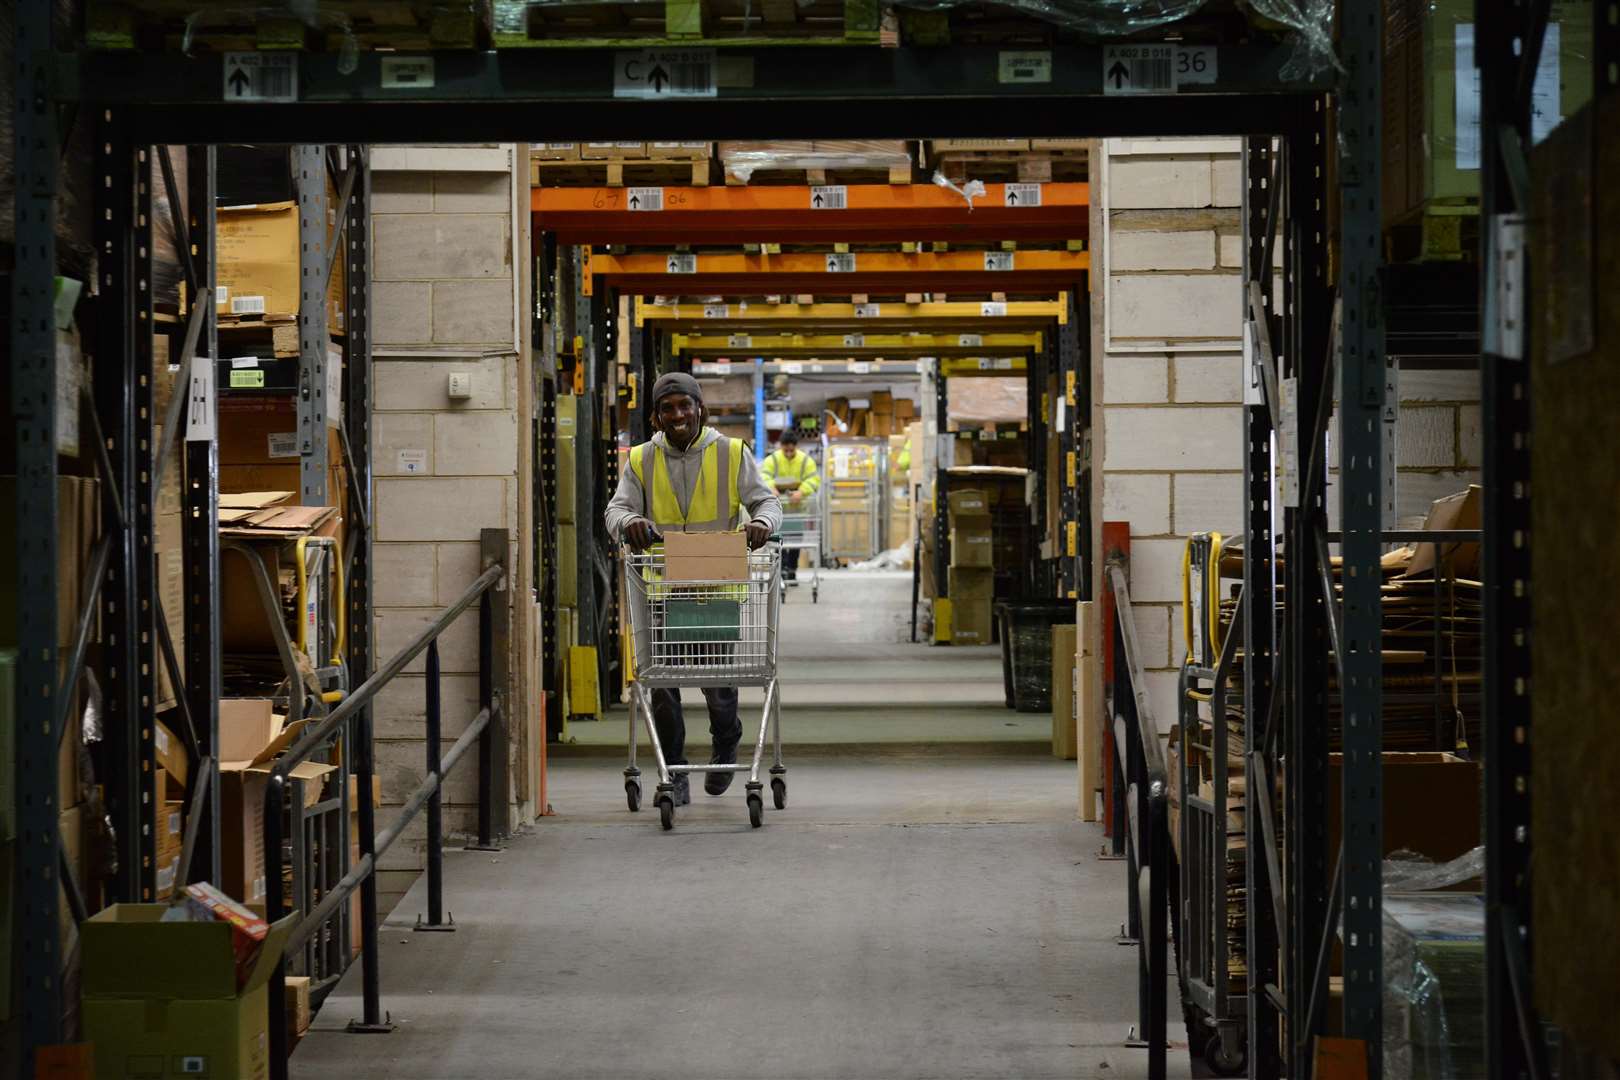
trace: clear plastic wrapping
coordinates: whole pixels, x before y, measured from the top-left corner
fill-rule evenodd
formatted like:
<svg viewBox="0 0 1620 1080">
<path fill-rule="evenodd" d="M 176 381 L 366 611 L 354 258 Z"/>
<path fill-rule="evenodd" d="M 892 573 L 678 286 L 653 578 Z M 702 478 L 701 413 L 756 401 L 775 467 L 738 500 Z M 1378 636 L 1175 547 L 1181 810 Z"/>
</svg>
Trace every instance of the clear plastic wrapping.
<svg viewBox="0 0 1620 1080">
<path fill-rule="evenodd" d="M 1483 871 L 1484 847 L 1478 847 L 1449 863 L 1435 864 L 1423 858 L 1394 856 L 1384 864 L 1383 939 L 1382 947 L 1384 971 L 1383 1074 L 1388 1080 L 1457 1080 L 1484 1075 L 1484 907 L 1479 895 L 1471 892 L 1434 892 L 1429 890 L 1460 884 L 1477 876 Z"/>
<path fill-rule="evenodd" d="M 718 144 L 718 156 L 727 175 L 747 183 L 756 171 L 774 169 L 910 169 L 912 157 L 904 140 L 775 140 L 770 141 L 723 141 Z"/>
</svg>

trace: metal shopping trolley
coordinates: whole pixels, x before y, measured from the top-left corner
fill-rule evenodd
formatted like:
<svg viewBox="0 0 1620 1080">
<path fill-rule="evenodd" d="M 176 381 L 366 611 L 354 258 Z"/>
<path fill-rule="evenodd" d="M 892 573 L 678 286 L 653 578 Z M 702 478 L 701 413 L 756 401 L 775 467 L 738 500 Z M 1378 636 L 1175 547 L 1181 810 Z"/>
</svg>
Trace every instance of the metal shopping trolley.
<svg viewBox="0 0 1620 1080">
<path fill-rule="evenodd" d="M 655 797 L 663 829 L 674 828 L 673 773 L 747 772 L 747 804 L 752 827 L 763 824 L 763 801 L 760 771 L 768 731 L 773 734 L 774 757 L 770 782 L 775 808 L 785 809 L 787 792 L 781 749 L 780 702 L 776 670 L 778 617 L 781 592 L 779 544 L 772 543 L 748 555 L 748 581 L 671 580 L 666 577 L 663 547 L 657 544 L 646 553 L 626 551 L 624 559 L 633 648 L 627 767 L 624 774 L 629 810 L 639 811 L 642 800 L 641 774 L 637 764 L 637 716 L 642 717 L 660 778 Z M 758 686 L 765 688 L 764 706 L 750 764 L 717 765 L 713 764 L 667 765 L 654 721 L 650 693 L 655 688 Z"/>
<path fill-rule="evenodd" d="M 783 514 L 780 532 L 782 549 L 808 552 L 811 561 L 810 572 L 812 602 L 817 603 L 819 596 L 819 573 L 821 558 L 821 513 L 817 497 L 813 494 L 802 501 L 796 510 L 789 511 L 787 501 L 783 502 Z"/>
</svg>

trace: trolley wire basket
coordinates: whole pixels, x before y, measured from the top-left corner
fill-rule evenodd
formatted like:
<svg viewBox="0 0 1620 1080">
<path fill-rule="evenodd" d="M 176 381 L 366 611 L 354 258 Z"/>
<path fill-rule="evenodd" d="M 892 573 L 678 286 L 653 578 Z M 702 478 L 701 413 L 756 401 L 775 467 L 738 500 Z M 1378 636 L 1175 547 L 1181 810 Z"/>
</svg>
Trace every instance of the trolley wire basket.
<svg viewBox="0 0 1620 1080">
<path fill-rule="evenodd" d="M 777 622 L 780 591 L 780 549 L 774 544 L 748 554 L 747 581 L 675 580 L 667 577 L 662 546 L 656 545 L 644 553 L 627 553 L 624 560 L 632 633 L 634 678 L 647 686 L 762 685 L 775 676 L 777 649 Z"/>
</svg>

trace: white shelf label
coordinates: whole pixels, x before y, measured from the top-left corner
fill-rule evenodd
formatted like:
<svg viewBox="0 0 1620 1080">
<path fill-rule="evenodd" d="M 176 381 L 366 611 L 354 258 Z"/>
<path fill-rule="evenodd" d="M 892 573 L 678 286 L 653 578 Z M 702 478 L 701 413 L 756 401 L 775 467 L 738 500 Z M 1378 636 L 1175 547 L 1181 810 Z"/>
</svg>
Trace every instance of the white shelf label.
<svg viewBox="0 0 1620 1080">
<path fill-rule="evenodd" d="M 856 374 L 868 374 L 872 369 L 872 364 L 867 361 L 853 361 L 849 363 L 849 372 Z"/>
<path fill-rule="evenodd" d="M 697 254 L 670 254 L 666 260 L 666 271 L 671 274 L 695 274 L 697 270 Z"/>
<path fill-rule="evenodd" d="M 1004 357 L 993 360 L 993 369 L 998 370 L 1013 370 L 1015 366 L 1015 361 L 1011 358 Z"/>
<path fill-rule="evenodd" d="M 981 316 L 986 317 L 1003 317 L 1007 315 L 1007 304 L 1004 302 L 983 302 L 981 305 Z"/>
<path fill-rule="evenodd" d="M 433 57 L 415 56 L 384 56 L 381 60 L 381 89 L 415 89 L 432 88 L 435 84 L 435 63 Z"/>
<path fill-rule="evenodd" d="M 743 334 L 731 334 L 728 339 L 728 346 L 734 348 L 741 348 L 746 349 L 752 347 L 751 335 Z"/>
<path fill-rule="evenodd" d="M 834 186 L 811 186 L 809 199 L 810 207 L 815 210 L 843 210 L 848 208 L 847 187 L 843 185 Z"/>
<path fill-rule="evenodd" d="M 857 318 L 876 318 L 881 316 L 881 309 L 880 305 L 874 304 L 858 304 L 854 306 L 853 316 Z"/>
<path fill-rule="evenodd" d="M 863 333 L 844 334 L 843 343 L 845 347 L 864 347 L 865 343 L 865 337 Z"/>
<path fill-rule="evenodd" d="M 223 55 L 224 101 L 233 103 L 297 102 L 297 52 L 228 52 Z"/>
<path fill-rule="evenodd" d="M 1015 253 L 1011 252 L 984 252 L 984 270 L 989 271 L 1010 271 L 1014 269 Z"/>
<path fill-rule="evenodd" d="M 1008 207 L 1042 207 L 1042 185 L 1038 183 L 1009 183 L 1004 185 L 1004 205 Z"/>
<path fill-rule="evenodd" d="M 626 204 L 629 210 L 642 212 L 659 211 L 664 210 L 664 192 L 662 187 L 629 188 Z"/>
<path fill-rule="evenodd" d="M 296 432 L 278 432 L 267 434 L 267 457 L 274 459 L 279 458 L 295 458 L 300 457 Z"/>
<path fill-rule="evenodd" d="M 230 311 L 232 315 L 243 314 L 266 314 L 266 300 L 263 295 L 256 296 L 240 296 L 232 297 L 230 301 Z"/>
<path fill-rule="evenodd" d="M 855 253 L 831 253 L 826 256 L 826 270 L 830 273 L 854 273 L 857 268 L 857 261 Z"/>
<path fill-rule="evenodd" d="M 1205 84 L 1214 85 L 1217 81 L 1217 67 L 1218 51 L 1214 46 L 1196 47 L 1184 47 L 1177 47 L 1175 70 L 1175 77 L 1177 88 L 1193 84 Z"/>
<path fill-rule="evenodd" d="M 802 374 L 804 370 L 804 364 L 801 362 L 786 362 L 782 364 L 781 369 L 784 373 L 791 374 Z"/>
<path fill-rule="evenodd" d="M 215 364 L 212 358 L 196 356 L 190 366 L 190 376 L 187 390 L 187 423 L 186 438 L 188 442 L 209 442 L 214 440 L 216 433 L 215 377 Z"/>
<path fill-rule="evenodd" d="M 1176 47 L 1168 44 L 1106 46 L 1103 51 L 1102 70 L 1104 95 L 1118 95 L 1172 93 L 1176 92 Z"/>
<path fill-rule="evenodd" d="M 1052 82 L 1053 56 L 1050 50 L 1004 50 L 999 53 L 998 80 L 1001 84 L 1032 83 L 1048 83 Z"/>
<path fill-rule="evenodd" d="M 710 304 L 703 307 L 703 317 L 706 319 L 724 319 L 729 317 L 729 306 L 724 304 Z"/>
<path fill-rule="evenodd" d="M 712 98 L 717 96 L 715 50 L 702 48 L 686 49 L 652 49 L 615 52 L 614 97 L 659 100 L 682 98 Z"/>
<path fill-rule="evenodd" d="M 978 334 L 964 334 L 959 334 L 958 343 L 960 347 L 981 347 L 983 344 L 983 336 Z"/>
</svg>

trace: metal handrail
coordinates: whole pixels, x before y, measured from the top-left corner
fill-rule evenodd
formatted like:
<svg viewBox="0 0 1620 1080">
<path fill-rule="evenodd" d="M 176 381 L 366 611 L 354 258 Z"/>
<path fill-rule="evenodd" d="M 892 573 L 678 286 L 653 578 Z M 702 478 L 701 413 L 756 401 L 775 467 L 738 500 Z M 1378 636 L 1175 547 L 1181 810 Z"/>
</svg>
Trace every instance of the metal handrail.
<svg viewBox="0 0 1620 1080">
<path fill-rule="evenodd" d="M 495 686 L 497 658 L 493 593 L 507 580 L 505 532 L 484 529 L 486 568 L 458 597 L 334 709 L 311 724 L 269 770 L 264 799 L 264 860 L 267 916 L 272 922 L 281 916 L 282 813 L 291 774 L 347 724 L 363 718 L 365 707 L 418 656 L 427 651 L 427 774 L 389 826 L 377 832 L 371 809 L 373 768 L 368 725 L 362 722 L 353 755 L 359 781 L 360 857 L 290 932 L 269 985 L 268 1002 L 271 1077 L 286 1080 L 288 1052 L 285 1016 L 286 957 L 296 954 L 353 894 L 373 881 L 379 860 L 424 808 L 429 809 L 429 860 L 430 919 L 423 929 L 446 929 L 441 921 L 442 827 L 439 805 L 444 780 L 476 743 L 480 746 L 479 847 L 489 847 L 494 839 L 495 737 L 498 723 L 504 722 L 503 691 Z M 475 603 L 480 607 L 479 638 L 480 711 L 447 754 L 440 758 L 438 638 Z M 362 894 L 364 1018 L 349 1025 L 353 1031 L 388 1030 L 380 1008 L 375 904 L 371 891 Z M 492 540 L 499 554 L 491 556 Z"/>
<path fill-rule="evenodd" d="M 1111 562 L 1108 569 L 1116 626 L 1111 712 L 1117 773 L 1113 784 L 1125 821 L 1116 818 L 1115 829 L 1125 834 L 1124 854 L 1127 861 L 1127 933 L 1138 947 L 1138 1021 L 1135 1038 L 1147 1047 L 1150 1080 L 1165 1080 L 1168 1066 L 1166 1048 L 1168 1013 L 1170 882 L 1174 864 L 1169 835 L 1169 773 L 1167 759 L 1147 691 L 1136 636 L 1134 616 L 1125 569 L 1121 562 Z"/>
</svg>

